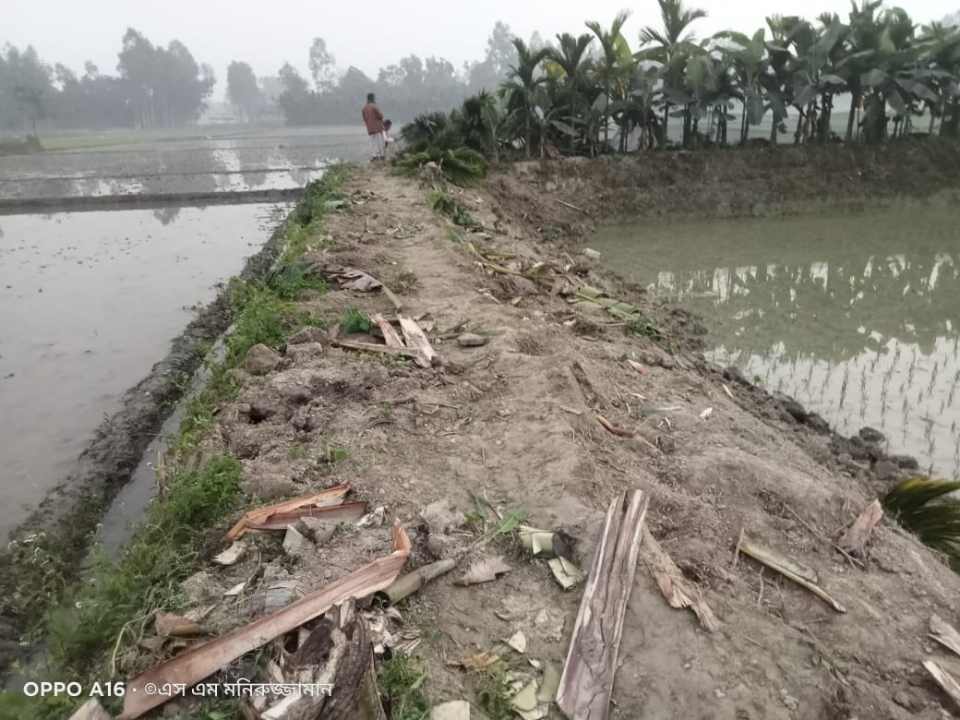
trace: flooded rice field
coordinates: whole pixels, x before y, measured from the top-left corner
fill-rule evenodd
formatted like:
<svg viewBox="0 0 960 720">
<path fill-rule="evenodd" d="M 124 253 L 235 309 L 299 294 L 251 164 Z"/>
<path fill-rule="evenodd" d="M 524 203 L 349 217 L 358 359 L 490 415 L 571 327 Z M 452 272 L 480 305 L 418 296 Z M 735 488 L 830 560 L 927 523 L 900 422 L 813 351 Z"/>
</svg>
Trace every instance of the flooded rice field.
<svg viewBox="0 0 960 720">
<path fill-rule="evenodd" d="M 37 154 L 0 157 L 0 199 L 80 197 L 198 193 L 283 189 L 303 186 L 320 175 L 325 164 L 334 159 L 363 160 L 369 150 L 363 128 L 332 128 L 211 130 L 193 128 L 159 134 L 136 136 L 114 132 L 52 139 L 49 143 L 63 148 Z"/>
<path fill-rule="evenodd" d="M 258 251 L 280 214 L 274 205 L 228 206 L 10 216 L 0 218 L 0 404 L 5 420 L 0 435 L 0 463 L 3 479 L 0 532 L 4 534 L 59 481 L 63 479 L 101 421 L 118 409 L 121 394 L 136 383 L 168 352 L 171 340 L 181 332 L 192 316 L 191 305 L 212 301 L 218 283 L 239 272 L 246 257 Z"/>
<path fill-rule="evenodd" d="M 724 365 L 737 365 L 749 379 L 758 379 L 768 390 L 785 392 L 823 416 L 842 434 L 853 434 L 866 425 L 883 431 L 892 451 L 916 455 L 922 467 L 944 477 L 960 477 L 960 235 L 960 208 L 912 206 L 848 215 L 608 227 L 592 243 L 608 263 L 661 296 L 675 300 L 702 316 L 710 332 L 711 358 Z"/>
<path fill-rule="evenodd" d="M 258 252 L 287 211 L 288 205 L 254 204 L 191 206 L 182 196 L 222 193 L 227 196 L 253 189 L 296 189 L 319 177 L 331 159 L 364 160 L 368 143 L 362 128 L 244 129 L 233 128 L 192 128 L 150 133 L 112 132 L 42 138 L 50 152 L 0 158 L 0 201 L 8 214 L 0 216 L 0 411 L 5 421 L 0 428 L 0 537 L 12 530 L 40 500 L 70 473 L 101 422 L 118 410 L 122 394 L 148 374 L 193 317 L 193 308 L 213 300 L 218 284 L 240 271 L 246 258 Z M 55 199 L 152 196 L 156 204 L 148 209 L 123 209 L 124 205 L 80 212 L 60 212 Z M 54 200 L 48 214 L 17 213 L 17 204 L 40 198 Z M 167 194 L 178 196 L 176 205 L 163 201 Z"/>
</svg>

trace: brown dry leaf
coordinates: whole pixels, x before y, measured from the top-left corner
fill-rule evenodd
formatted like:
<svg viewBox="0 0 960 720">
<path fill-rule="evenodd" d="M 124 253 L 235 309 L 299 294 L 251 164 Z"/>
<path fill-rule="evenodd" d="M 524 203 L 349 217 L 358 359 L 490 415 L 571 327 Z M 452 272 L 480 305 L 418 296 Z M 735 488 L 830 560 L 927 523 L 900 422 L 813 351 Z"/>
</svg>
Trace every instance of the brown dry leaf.
<svg viewBox="0 0 960 720">
<path fill-rule="evenodd" d="M 460 663 L 466 670 L 479 672 L 488 669 L 500 661 L 500 657 L 496 654 L 492 652 L 483 652 L 463 658 Z"/>
<path fill-rule="evenodd" d="M 510 571 L 511 567 L 507 565 L 502 556 L 491 556 L 474 562 L 463 576 L 456 581 L 456 584 L 466 586 L 484 583 L 496 580 L 498 576 Z"/>
</svg>

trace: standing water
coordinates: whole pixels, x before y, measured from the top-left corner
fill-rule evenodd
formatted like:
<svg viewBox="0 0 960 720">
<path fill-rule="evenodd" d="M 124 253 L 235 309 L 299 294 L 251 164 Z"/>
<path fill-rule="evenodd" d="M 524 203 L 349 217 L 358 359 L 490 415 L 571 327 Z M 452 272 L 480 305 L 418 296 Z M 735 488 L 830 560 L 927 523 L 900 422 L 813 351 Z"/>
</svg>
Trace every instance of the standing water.
<svg viewBox="0 0 960 720">
<path fill-rule="evenodd" d="M 960 208 L 917 206 L 847 215 L 606 227 L 592 243 L 608 263 L 663 298 L 674 300 L 703 317 L 709 330 L 710 359 L 723 365 L 734 365 L 769 389 L 787 393 L 828 420 L 839 433 L 850 435 L 866 424 L 886 433 L 891 451 L 915 455 L 924 468 L 945 477 L 960 477 L 960 234 Z"/>
<path fill-rule="evenodd" d="M 123 392 L 145 377 L 190 320 L 193 307 L 213 299 L 217 284 L 240 271 L 246 257 L 259 252 L 282 213 L 267 205 L 222 205 L 186 208 L 163 200 L 172 193 L 189 205 L 191 195 L 222 195 L 225 202 L 251 191 L 300 188 L 322 175 L 329 159 L 364 159 L 368 142 L 361 128 L 259 128 L 226 126 L 140 132 L 113 131 L 44 137 L 48 152 L 0 157 L 0 210 L 17 213 L 18 205 L 39 201 L 52 208 L 76 207 L 75 199 L 99 198 L 97 212 L 54 212 L 44 215 L 0 214 L 0 414 L 0 540 L 77 467 L 76 460 L 104 419 L 119 409 Z M 133 195 L 148 199 L 158 209 L 132 210 L 109 202 Z M 128 507 L 143 504 L 125 499 Z"/>
<path fill-rule="evenodd" d="M 218 283 L 241 271 L 245 257 L 257 252 L 276 220 L 275 207 L 260 205 L 208 207 L 0 216 L 0 400 L 5 420 L 0 442 L 4 502 L 0 506 L 0 534 L 5 535 L 69 470 L 101 421 L 118 409 L 122 393 L 146 375 L 152 365 L 168 352 L 171 339 L 178 335 L 191 318 L 191 306 L 211 301 Z"/>
</svg>

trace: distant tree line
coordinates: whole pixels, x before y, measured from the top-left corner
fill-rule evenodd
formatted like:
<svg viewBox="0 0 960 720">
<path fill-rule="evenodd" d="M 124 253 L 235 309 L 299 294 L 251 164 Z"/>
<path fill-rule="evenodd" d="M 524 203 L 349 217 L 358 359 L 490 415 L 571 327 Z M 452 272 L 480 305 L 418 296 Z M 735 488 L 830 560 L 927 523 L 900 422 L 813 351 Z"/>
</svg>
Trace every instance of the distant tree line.
<svg viewBox="0 0 960 720">
<path fill-rule="evenodd" d="M 513 36 L 507 24 L 496 22 L 483 59 L 458 68 L 443 58 L 410 55 L 380 69 L 375 79 L 353 66 L 341 72 L 322 38 L 316 38 L 308 50 L 308 78 L 287 62 L 275 76 L 258 77 L 248 63 L 237 60 L 227 70 L 227 96 L 242 120 L 260 121 L 280 115 L 291 125 L 356 124 L 366 93 L 375 92 L 386 115 L 401 123 L 432 111 L 447 111 L 481 95 L 479 115 L 469 121 L 496 125 L 472 131 L 474 137 L 491 138 L 495 150 L 519 147 L 532 156 L 552 147 L 568 152 L 627 151 L 631 142 L 650 149 L 672 142 L 667 125 L 679 126 L 681 145 L 747 143 L 763 123 L 769 143 L 790 135 L 795 143 L 835 139 L 832 123 L 836 102 L 849 98 L 844 139 L 876 142 L 914 132 L 914 121 L 925 116 L 928 134 L 960 135 L 960 32 L 948 21 L 919 27 L 902 8 L 884 8 L 879 0 L 855 0 L 847 17 L 826 13 L 813 20 L 773 15 L 753 34 L 730 30 L 699 41 L 690 28 L 705 12 L 684 6 L 682 0 L 657 0 L 661 22 L 644 27 L 635 50 L 622 32 L 628 13 L 620 13 L 609 26 L 587 21 L 584 34 L 563 33 L 547 44 L 536 35 L 527 42 Z M 123 36 L 116 75 L 105 75 L 88 62 L 81 77 L 62 65 L 47 66 L 32 48 L 6 47 L 0 57 L 0 129 L 35 130 L 39 124 L 57 127 L 169 127 L 196 121 L 204 109 L 215 82 L 211 67 L 199 64 L 180 41 L 158 46 L 131 28 Z"/>
<path fill-rule="evenodd" d="M 488 40 L 484 60 L 466 64 L 459 70 L 447 59 L 410 55 L 380 70 L 375 80 L 353 65 L 339 75 L 334 56 L 329 52 L 322 38 L 315 38 L 308 52 L 309 78 L 304 77 L 288 62 L 280 69 L 277 77 L 256 79 L 250 65 L 239 61 L 231 62 L 227 80 L 227 97 L 241 115 L 252 120 L 276 106 L 289 125 L 334 124 L 356 124 L 367 93 L 375 92 L 385 113 L 398 122 L 407 121 L 426 110 L 447 110 L 456 106 L 467 97 L 484 89 L 494 91 L 517 59 L 509 26 L 497 21 Z"/>
<path fill-rule="evenodd" d="M 91 62 L 86 63 L 82 77 L 59 63 L 52 68 L 41 60 L 34 48 L 19 49 L 8 45 L 0 55 L 0 129 L 35 133 L 39 124 L 64 128 L 97 128 L 120 127 L 142 128 L 178 126 L 196 120 L 204 109 L 215 83 L 214 73 L 209 66 L 198 64 L 184 43 L 173 39 L 166 47 L 153 44 L 142 34 L 131 28 L 124 34 L 118 58 L 117 75 L 104 75 Z"/>
</svg>

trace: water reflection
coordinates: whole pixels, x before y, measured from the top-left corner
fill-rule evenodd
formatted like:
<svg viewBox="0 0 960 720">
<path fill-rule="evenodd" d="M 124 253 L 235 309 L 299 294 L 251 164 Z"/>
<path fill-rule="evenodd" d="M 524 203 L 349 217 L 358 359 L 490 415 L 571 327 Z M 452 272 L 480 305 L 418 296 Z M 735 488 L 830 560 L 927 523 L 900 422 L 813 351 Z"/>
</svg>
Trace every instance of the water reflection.
<svg viewBox="0 0 960 720">
<path fill-rule="evenodd" d="M 0 243 L 0 417 L 11 420 L 0 426 L 0 539 L 57 483 L 65 478 L 99 422 L 117 408 L 122 392 L 142 378 L 153 364 L 169 350 L 169 344 L 191 318 L 190 307 L 214 298 L 218 284 L 240 271 L 245 256 L 255 253 L 289 206 L 221 205 L 207 208 L 168 208 L 4 216 L 5 237 Z"/>
<path fill-rule="evenodd" d="M 166 207 L 154 209 L 152 214 L 163 226 L 167 226 L 176 220 L 179 216 L 182 208 L 179 206 L 169 206 Z"/>
<path fill-rule="evenodd" d="M 181 141 L 158 141 L 35 155 L 0 157 L 0 198 L 103 196 L 138 194 L 227 192 L 285 189 L 302 186 L 320 176 L 331 158 L 358 159 L 365 150 L 363 134 L 350 127 L 337 135 L 297 134 L 268 138 L 257 136 L 214 139 L 195 138 Z"/>
<path fill-rule="evenodd" d="M 956 232 L 960 211 L 943 208 L 912 208 L 906 211 L 878 211 L 866 215 L 617 228 L 606 229 L 593 245 L 617 268 L 629 267 L 632 277 L 704 316 L 711 331 L 715 360 L 738 365 L 749 377 L 759 377 L 767 387 L 791 394 L 825 417 L 842 432 L 851 434 L 866 423 L 883 429 L 895 449 L 913 454 L 942 474 L 960 476 L 960 392 L 960 237 Z"/>
</svg>

